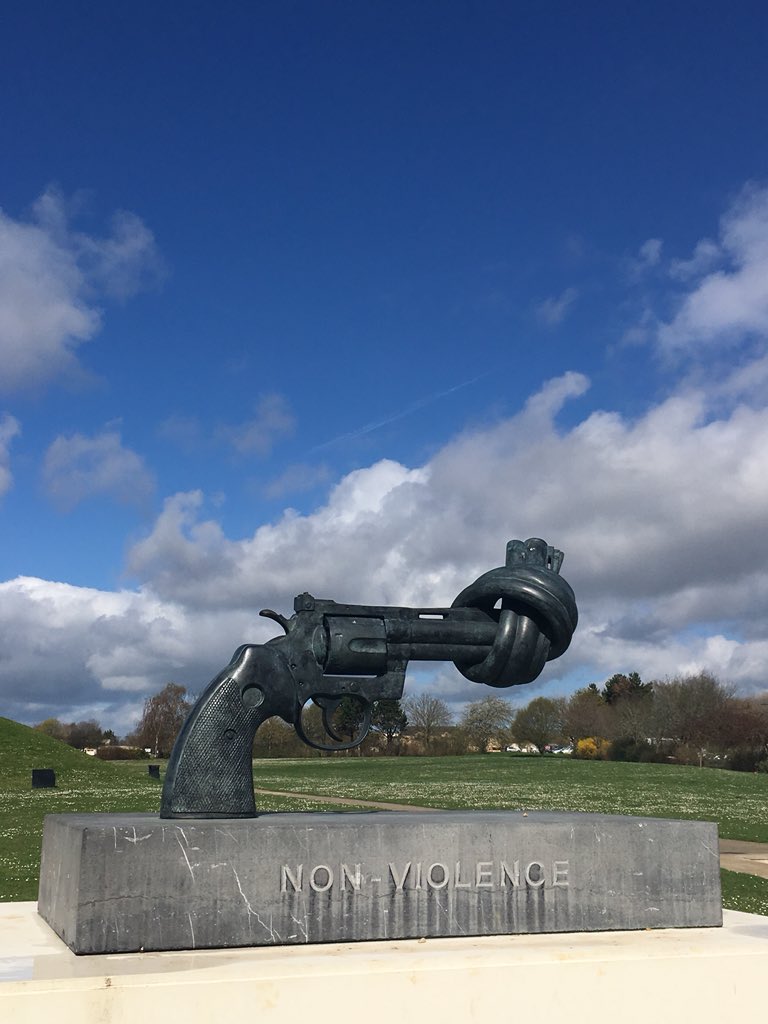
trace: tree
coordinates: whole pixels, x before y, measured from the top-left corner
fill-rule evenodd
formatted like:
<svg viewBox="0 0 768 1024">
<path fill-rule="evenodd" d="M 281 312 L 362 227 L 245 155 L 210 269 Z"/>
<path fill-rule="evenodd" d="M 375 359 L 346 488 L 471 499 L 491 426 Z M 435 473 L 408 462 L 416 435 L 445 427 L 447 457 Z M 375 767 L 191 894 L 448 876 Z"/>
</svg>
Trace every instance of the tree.
<svg viewBox="0 0 768 1024">
<path fill-rule="evenodd" d="M 102 742 L 105 735 L 99 723 L 94 720 L 85 720 L 77 722 L 64 723 L 55 718 L 48 718 L 34 726 L 35 729 L 78 749 L 83 749 L 87 747 L 98 747 Z M 108 735 L 114 736 L 114 734 L 108 731 Z"/>
<path fill-rule="evenodd" d="M 674 678 L 654 685 L 654 728 L 656 737 L 671 739 L 681 746 L 702 749 L 707 746 L 720 747 L 726 739 L 725 727 L 730 717 L 731 704 L 734 698 L 731 689 L 723 685 L 713 676 L 705 671 L 694 675 Z"/>
<path fill-rule="evenodd" d="M 636 671 L 628 674 L 616 673 L 607 680 L 600 694 L 604 703 L 607 713 L 604 720 L 604 727 L 601 734 L 615 740 L 632 740 L 635 744 L 647 740 L 652 727 L 653 695 L 653 682 L 643 683 L 640 676 Z"/>
<path fill-rule="evenodd" d="M 69 727 L 56 718 L 51 717 L 41 722 L 34 726 L 36 730 L 63 742 L 67 742 Z"/>
<path fill-rule="evenodd" d="M 186 697 L 186 687 L 169 682 L 157 695 L 146 698 L 142 717 L 137 728 L 130 738 L 135 745 L 151 749 L 154 757 L 165 757 L 169 755 L 178 734 L 186 718 L 191 706 Z"/>
<path fill-rule="evenodd" d="M 536 747 L 540 754 L 544 753 L 545 747 L 563 738 L 567 704 L 564 698 L 553 698 L 538 697 L 516 713 L 512 725 L 512 732 L 517 742 L 530 742 Z"/>
<path fill-rule="evenodd" d="M 653 689 L 653 683 L 642 683 L 640 675 L 636 672 L 632 672 L 627 675 L 619 673 L 615 674 L 607 680 L 604 686 L 602 695 L 606 704 L 612 705 L 622 700 L 647 696 L 651 694 Z"/>
<path fill-rule="evenodd" d="M 263 757 L 267 758 L 285 756 L 288 748 L 292 745 L 294 734 L 292 729 L 275 716 L 264 721 L 257 731 L 254 738 L 253 753 L 254 757 Z"/>
<path fill-rule="evenodd" d="M 411 727 L 420 734 L 426 751 L 430 751 L 437 730 L 451 725 L 453 721 L 453 716 L 446 702 L 431 693 L 424 693 L 416 697 L 408 698 L 404 703 L 404 709 Z"/>
<path fill-rule="evenodd" d="M 608 718 L 610 712 L 594 683 L 587 687 L 576 691 L 568 701 L 563 723 L 564 731 L 575 748 L 579 739 L 605 736 L 609 733 Z"/>
<path fill-rule="evenodd" d="M 496 739 L 502 743 L 506 740 L 506 735 L 512 719 L 512 709 L 508 702 L 500 697 L 489 696 L 467 705 L 462 716 L 461 725 L 471 743 L 482 753 L 486 752 L 492 739 Z"/>
<path fill-rule="evenodd" d="M 362 701 L 355 697 L 351 696 L 343 698 L 333 715 L 329 716 L 331 726 L 336 734 L 343 737 L 350 742 L 358 736 L 363 724 L 365 707 Z M 327 740 L 328 743 L 334 740 Z"/>
<path fill-rule="evenodd" d="M 754 698 L 733 698 L 721 717 L 720 728 L 720 737 L 721 749 L 728 750 L 728 766 L 740 770 L 768 770 L 768 694 Z"/>
<path fill-rule="evenodd" d="M 103 732 L 99 723 L 94 720 L 87 720 L 78 722 L 71 723 L 68 728 L 67 743 L 75 748 L 82 749 L 86 747 L 98 748 L 101 742 Z"/>
<path fill-rule="evenodd" d="M 393 699 L 384 699 L 376 702 L 373 711 L 371 723 L 374 730 L 386 736 L 388 752 L 395 737 L 401 735 L 407 727 L 408 719 L 399 700 Z"/>
</svg>

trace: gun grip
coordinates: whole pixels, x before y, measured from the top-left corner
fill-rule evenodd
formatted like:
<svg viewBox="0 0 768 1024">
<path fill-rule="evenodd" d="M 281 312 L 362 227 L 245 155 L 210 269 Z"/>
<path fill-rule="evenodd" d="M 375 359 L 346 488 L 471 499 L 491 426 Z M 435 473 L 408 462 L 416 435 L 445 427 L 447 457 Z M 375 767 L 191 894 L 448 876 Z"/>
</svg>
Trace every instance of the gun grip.
<svg viewBox="0 0 768 1024">
<path fill-rule="evenodd" d="M 176 741 L 169 761 L 162 795 L 160 818 L 203 818 L 256 817 L 253 787 L 252 754 L 254 736 L 259 726 L 268 718 L 277 715 L 292 723 L 297 711 L 292 678 L 287 663 L 279 651 L 267 646 L 245 645 L 237 649 L 231 662 L 208 686 L 191 711 Z"/>
</svg>

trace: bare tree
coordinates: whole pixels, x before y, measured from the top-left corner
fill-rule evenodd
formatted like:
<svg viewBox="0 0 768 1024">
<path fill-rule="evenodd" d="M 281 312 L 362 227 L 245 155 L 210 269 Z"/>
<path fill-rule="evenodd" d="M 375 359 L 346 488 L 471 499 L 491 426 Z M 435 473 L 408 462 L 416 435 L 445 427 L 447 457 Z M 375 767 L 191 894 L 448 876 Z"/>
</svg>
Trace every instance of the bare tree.
<svg viewBox="0 0 768 1024">
<path fill-rule="evenodd" d="M 69 726 L 62 722 L 56 718 L 48 718 L 33 726 L 36 730 L 63 742 L 67 742 Z"/>
<path fill-rule="evenodd" d="M 186 718 L 191 706 L 186 697 L 187 692 L 185 687 L 177 684 L 169 683 L 157 694 L 146 699 L 142 717 L 136 730 L 128 739 L 138 747 L 150 748 L 154 757 L 164 757 L 169 755 L 178 734 Z"/>
<path fill-rule="evenodd" d="M 462 716 L 461 725 L 471 743 L 481 752 L 486 752 L 493 738 L 503 744 L 506 740 L 513 714 L 510 704 L 502 698 L 495 696 L 489 696 L 467 705 Z"/>
<path fill-rule="evenodd" d="M 575 746 L 579 739 L 590 737 L 603 737 L 608 736 L 611 730 L 609 722 L 610 711 L 597 687 L 593 685 L 577 690 L 568 701 L 563 724 L 565 733 Z"/>
<path fill-rule="evenodd" d="M 437 730 L 451 725 L 453 721 L 453 715 L 445 701 L 430 693 L 425 693 L 406 699 L 403 703 L 410 727 L 416 732 L 420 734 L 426 751 L 430 751 Z"/>
<path fill-rule="evenodd" d="M 671 739 L 680 745 L 693 748 L 718 747 L 723 743 L 723 727 L 728 719 L 733 692 L 706 671 L 695 675 L 680 677 L 654 684 L 654 724 L 656 737 Z"/>
<path fill-rule="evenodd" d="M 512 732 L 517 742 L 531 742 L 542 755 L 547 746 L 564 738 L 567 703 L 564 698 L 553 698 L 538 697 L 516 713 L 512 725 Z"/>
</svg>

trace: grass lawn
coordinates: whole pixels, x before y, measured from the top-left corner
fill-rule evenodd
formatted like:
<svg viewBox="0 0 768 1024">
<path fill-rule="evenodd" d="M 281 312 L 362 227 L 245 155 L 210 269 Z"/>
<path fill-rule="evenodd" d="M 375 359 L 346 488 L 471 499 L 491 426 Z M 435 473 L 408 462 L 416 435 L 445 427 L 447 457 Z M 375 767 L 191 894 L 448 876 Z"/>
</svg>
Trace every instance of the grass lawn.
<svg viewBox="0 0 768 1024">
<path fill-rule="evenodd" d="M 0 717 L 0 901 L 35 900 L 37 892 L 43 817 L 50 813 L 141 811 L 158 812 L 162 783 L 148 777 L 147 762 L 102 762 L 38 732 Z M 263 810 L 306 810 L 327 809 L 327 805 L 299 797 L 295 799 L 266 798 L 259 802 Z M 57 779 L 57 788 L 31 790 L 31 768 L 54 768 Z"/>
<path fill-rule="evenodd" d="M 768 775 L 669 765 L 579 761 L 560 756 L 513 756 L 499 753 L 439 758 L 321 758 L 301 760 L 261 760 L 254 762 L 254 783 L 262 788 L 437 807 L 565 810 L 717 821 L 722 837 L 768 842 Z"/>
<path fill-rule="evenodd" d="M 497 754 L 444 758 L 317 758 L 290 760 L 259 760 L 254 763 L 255 786 L 307 795 L 290 799 L 257 795 L 260 810 L 316 810 L 341 809 L 311 800 L 313 795 L 451 808 L 559 809 L 718 821 L 722 837 L 768 842 L 768 776 L 675 766 L 576 761 L 559 757 L 523 757 Z M 63 812 L 158 811 L 161 784 L 147 776 L 147 762 L 100 762 L 17 723 L 0 718 L 0 900 L 35 900 L 43 815 Z M 768 915 L 768 881 L 724 870 L 722 874 L 724 907 Z M 53 767 L 57 774 L 57 789 L 30 790 L 31 767 Z"/>
</svg>

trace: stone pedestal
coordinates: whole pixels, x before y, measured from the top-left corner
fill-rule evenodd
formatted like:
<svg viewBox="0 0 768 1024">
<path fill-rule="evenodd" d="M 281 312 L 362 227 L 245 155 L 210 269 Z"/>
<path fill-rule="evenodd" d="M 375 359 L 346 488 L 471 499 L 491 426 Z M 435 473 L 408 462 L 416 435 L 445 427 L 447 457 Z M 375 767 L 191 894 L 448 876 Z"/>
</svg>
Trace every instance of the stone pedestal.
<svg viewBox="0 0 768 1024">
<path fill-rule="evenodd" d="M 72 949 L 78 954 L 368 941 L 390 939 L 719 926 L 721 919 L 717 832 L 714 824 L 573 813 L 445 812 L 435 814 L 387 813 L 335 814 L 329 813 L 267 814 L 255 819 L 162 820 L 152 815 L 53 815 L 46 818 L 41 869 L 39 912 Z"/>
</svg>

